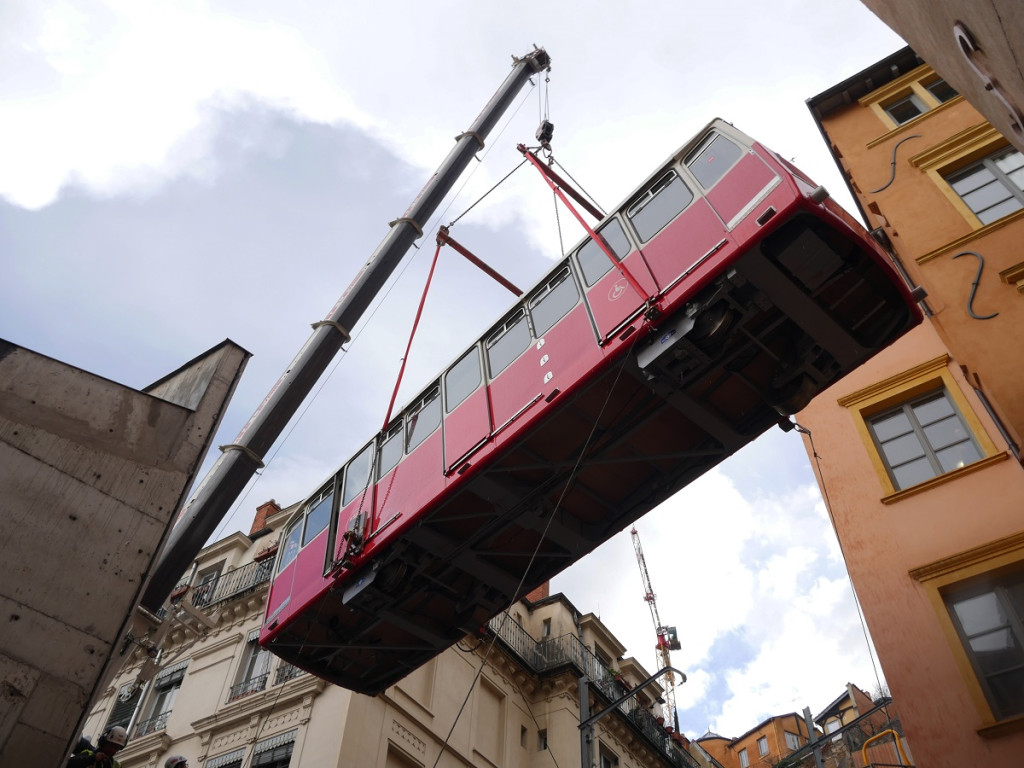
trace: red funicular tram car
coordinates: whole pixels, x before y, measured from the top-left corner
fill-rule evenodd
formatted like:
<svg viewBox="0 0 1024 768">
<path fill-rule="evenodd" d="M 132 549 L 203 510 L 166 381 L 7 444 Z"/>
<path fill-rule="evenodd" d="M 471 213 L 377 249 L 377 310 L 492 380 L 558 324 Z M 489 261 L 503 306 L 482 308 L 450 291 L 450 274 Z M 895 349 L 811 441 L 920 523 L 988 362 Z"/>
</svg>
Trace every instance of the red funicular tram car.
<svg viewBox="0 0 1024 768">
<path fill-rule="evenodd" d="M 889 260 L 864 230 L 791 164 L 721 120 L 716 120 L 666 162 L 595 228 L 604 244 L 589 237 L 558 263 L 477 342 L 459 355 L 420 395 L 304 503 L 282 537 L 260 642 L 282 658 L 324 679 L 366 694 L 379 692 L 593 549 L 716 464 L 803 406 L 815 395 L 920 322 L 920 312 Z"/>
</svg>

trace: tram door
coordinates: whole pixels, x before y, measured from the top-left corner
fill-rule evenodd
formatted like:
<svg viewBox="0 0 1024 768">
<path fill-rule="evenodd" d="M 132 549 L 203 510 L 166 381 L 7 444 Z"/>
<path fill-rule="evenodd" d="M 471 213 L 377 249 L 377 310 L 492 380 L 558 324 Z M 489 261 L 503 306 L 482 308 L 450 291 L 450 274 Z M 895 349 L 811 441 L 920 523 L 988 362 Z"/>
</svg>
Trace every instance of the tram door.
<svg viewBox="0 0 1024 768">
<path fill-rule="evenodd" d="M 445 473 L 450 472 L 472 451 L 489 438 L 492 428 L 491 417 L 486 387 L 482 386 L 483 382 L 479 345 L 475 345 L 446 372 L 443 378 L 444 396 L 444 457 Z"/>
<path fill-rule="evenodd" d="M 619 330 L 626 321 L 641 310 L 648 297 L 656 293 L 654 282 L 640 252 L 633 248 L 619 220 L 613 219 L 597 230 L 623 266 L 637 281 L 646 295 L 641 295 L 618 267 L 614 268 L 606 252 L 591 238 L 577 252 L 577 258 L 587 293 L 587 297 L 600 339 L 604 341 Z"/>
</svg>

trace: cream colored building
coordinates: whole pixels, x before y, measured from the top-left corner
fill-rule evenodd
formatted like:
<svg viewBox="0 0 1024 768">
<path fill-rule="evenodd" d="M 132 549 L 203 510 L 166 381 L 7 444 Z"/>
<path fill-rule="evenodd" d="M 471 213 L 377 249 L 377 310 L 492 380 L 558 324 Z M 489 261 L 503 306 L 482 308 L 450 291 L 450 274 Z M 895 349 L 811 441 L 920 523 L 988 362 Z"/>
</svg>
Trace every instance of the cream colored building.
<svg viewBox="0 0 1024 768">
<path fill-rule="evenodd" d="M 489 630 L 477 637 L 467 637 L 379 696 L 369 698 L 326 683 L 268 654 L 256 642 L 279 536 L 296 507 L 281 510 L 271 501 L 259 508 L 250 534 L 235 533 L 203 549 L 185 580 L 193 586 L 179 598 L 194 603 L 213 626 L 204 632 L 200 621 L 179 622 L 164 645 L 157 675 L 141 691 L 133 685 L 147 657 L 139 650 L 89 715 L 86 733 L 94 738 L 111 723 L 128 726 L 131 740 L 119 757 L 124 768 L 160 767 L 171 754 L 185 755 L 191 768 L 375 766 L 391 768 L 435 765 L 523 768 L 580 766 L 579 677 L 589 675 L 589 705 L 594 713 L 648 675 L 594 614 L 582 614 L 562 595 L 539 590 L 491 622 Z M 696 766 L 686 739 L 658 724 L 660 688 L 655 683 L 597 723 L 593 764 L 599 768 Z"/>
</svg>

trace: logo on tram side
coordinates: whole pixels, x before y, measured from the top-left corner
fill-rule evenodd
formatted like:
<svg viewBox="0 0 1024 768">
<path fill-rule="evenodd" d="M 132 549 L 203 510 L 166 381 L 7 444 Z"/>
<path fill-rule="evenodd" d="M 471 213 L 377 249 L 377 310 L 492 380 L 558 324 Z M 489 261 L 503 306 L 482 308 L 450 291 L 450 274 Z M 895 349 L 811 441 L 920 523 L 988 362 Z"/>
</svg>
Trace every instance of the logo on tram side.
<svg viewBox="0 0 1024 768">
<path fill-rule="evenodd" d="M 607 295 L 608 301 L 616 301 L 626 292 L 627 286 L 625 278 L 619 278 L 611 287 Z"/>
</svg>

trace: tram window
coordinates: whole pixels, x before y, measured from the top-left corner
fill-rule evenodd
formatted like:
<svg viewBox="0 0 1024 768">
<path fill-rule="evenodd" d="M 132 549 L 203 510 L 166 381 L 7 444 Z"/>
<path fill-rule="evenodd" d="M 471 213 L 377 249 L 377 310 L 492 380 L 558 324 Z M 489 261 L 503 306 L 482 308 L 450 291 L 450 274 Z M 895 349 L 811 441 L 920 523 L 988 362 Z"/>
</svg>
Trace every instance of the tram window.
<svg viewBox="0 0 1024 768">
<path fill-rule="evenodd" d="M 411 411 L 407 421 L 407 434 L 406 451 L 411 452 L 440 425 L 441 417 L 439 389 L 436 385 L 426 395 Z"/>
<path fill-rule="evenodd" d="M 577 256 L 586 286 L 592 286 L 611 269 L 612 263 L 605 252 L 592 238 L 586 242 L 580 249 Z M 613 219 L 598 231 L 620 262 L 631 250 L 631 245 L 621 224 L 617 219 Z"/>
<path fill-rule="evenodd" d="M 459 360 L 445 375 L 444 379 L 446 412 L 450 413 L 459 405 L 477 388 L 481 381 L 481 373 L 479 356 L 477 347 L 474 347 Z"/>
<path fill-rule="evenodd" d="M 704 189 L 710 189 L 735 163 L 742 156 L 742 150 L 730 140 L 719 134 L 710 134 L 694 152 L 688 157 L 686 164 Z"/>
<path fill-rule="evenodd" d="M 300 516 L 298 519 L 293 522 L 285 535 L 284 540 L 281 557 L 278 568 L 278 573 L 282 570 L 294 560 L 298 553 L 300 546 L 300 540 L 304 518 Z"/>
<path fill-rule="evenodd" d="M 326 528 L 330 520 L 333 497 L 333 482 L 322 490 L 307 506 L 305 530 L 302 539 L 302 546 L 306 546 L 317 535 Z"/>
<path fill-rule="evenodd" d="M 402 436 L 403 432 L 403 424 L 400 419 L 384 437 L 380 449 L 377 478 L 381 478 L 397 465 L 403 454 Z"/>
<path fill-rule="evenodd" d="M 347 505 L 366 488 L 369 480 L 374 446 L 371 444 L 350 461 L 346 469 L 342 502 L 343 506 Z"/>
<path fill-rule="evenodd" d="M 495 377 L 523 352 L 529 347 L 532 339 L 526 316 L 525 310 L 521 308 L 514 312 L 512 316 L 490 335 L 486 342 L 487 355 L 491 378 Z"/>
<path fill-rule="evenodd" d="M 646 242 L 669 223 L 674 218 L 686 208 L 693 199 L 693 194 L 675 171 L 671 170 L 660 178 L 631 204 L 626 212 L 641 240 Z"/>
<path fill-rule="evenodd" d="M 542 336 L 575 306 L 579 298 L 579 294 L 568 267 L 564 267 L 547 282 L 529 302 L 529 306 L 535 332 L 538 338 Z"/>
</svg>

